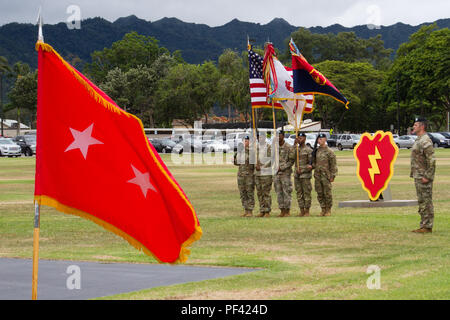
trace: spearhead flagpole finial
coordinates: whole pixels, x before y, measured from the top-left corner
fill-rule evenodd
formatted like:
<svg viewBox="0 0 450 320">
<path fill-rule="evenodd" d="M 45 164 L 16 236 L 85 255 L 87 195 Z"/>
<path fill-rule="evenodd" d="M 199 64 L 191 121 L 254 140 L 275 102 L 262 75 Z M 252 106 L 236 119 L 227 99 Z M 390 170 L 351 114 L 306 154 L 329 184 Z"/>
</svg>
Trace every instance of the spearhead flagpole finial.
<svg viewBox="0 0 450 320">
<path fill-rule="evenodd" d="M 43 32 L 42 29 L 43 22 L 42 15 L 42 8 L 40 5 L 39 9 L 37 21 L 38 27 L 39 25 L 38 38 L 38 42 L 44 42 Z"/>
</svg>

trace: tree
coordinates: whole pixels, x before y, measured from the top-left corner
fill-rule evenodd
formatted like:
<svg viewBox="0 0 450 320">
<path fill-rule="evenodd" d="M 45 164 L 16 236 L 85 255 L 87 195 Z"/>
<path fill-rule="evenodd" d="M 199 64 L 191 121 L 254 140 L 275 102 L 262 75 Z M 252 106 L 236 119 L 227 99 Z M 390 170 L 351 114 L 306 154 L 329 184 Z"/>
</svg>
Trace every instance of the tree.
<svg viewBox="0 0 450 320">
<path fill-rule="evenodd" d="M 3 79 L 4 75 L 5 75 L 11 71 L 8 61 L 5 57 L 1 56 L 0 57 L 0 117 L 1 121 L 0 128 L 0 135 L 3 136 L 4 134 L 3 122 L 4 118 L 3 101 Z"/>
<path fill-rule="evenodd" d="M 384 48 L 384 43 L 381 39 L 380 35 L 366 39 L 360 38 L 353 32 L 341 32 L 337 34 L 313 34 L 307 29 L 301 28 L 291 34 L 292 38 L 305 58 L 311 63 L 317 63 L 328 60 L 332 60 L 350 62 L 368 62 L 372 64 L 378 69 L 386 70 L 390 64 L 390 56 L 393 50 Z M 281 57 L 289 66 L 291 58 L 288 44 L 289 40 L 286 40 L 286 53 Z"/>
<path fill-rule="evenodd" d="M 215 65 L 211 62 L 206 62 L 201 65 L 179 64 L 171 68 L 167 76 L 159 81 L 158 88 L 156 92 L 156 102 L 158 106 L 158 119 L 166 125 L 170 125 L 175 118 L 181 120 L 187 125 L 193 125 L 194 122 L 203 116 L 207 119 L 208 114 L 216 101 L 218 100 L 218 83 L 220 75 Z"/>
<path fill-rule="evenodd" d="M 9 78 L 13 79 L 14 83 L 19 79 L 24 76 L 28 75 L 30 72 L 30 68 L 28 64 L 20 62 L 16 62 L 13 66 L 8 76 Z M 15 109 L 16 120 L 17 120 L 18 125 L 17 130 L 17 134 L 20 134 L 21 112 L 21 105 L 16 105 L 16 103 L 10 103 L 7 107 L 5 111 L 7 112 L 13 110 L 11 109 Z M 35 106 L 34 106 L 30 108 L 29 106 L 25 105 L 22 109 L 29 110 L 30 115 L 31 114 L 36 110 Z M 32 123 L 32 118 L 31 121 Z"/>
<path fill-rule="evenodd" d="M 380 129 L 384 128 L 383 114 L 379 112 L 380 106 L 378 102 L 378 89 L 383 80 L 384 74 L 382 71 L 376 69 L 370 64 L 366 62 L 353 62 L 353 63 L 338 61 L 324 61 L 314 66 L 327 77 L 349 101 L 349 110 L 346 110 L 343 104 L 330 97 L 316 95 L 315 103 L 314 118 L 320 118 L 324 127 L 339 130 L 348 130 L 354 132 L 359 132 Z"/>
<path fill-rule="evenodd" d="M 94 82 L 99 83 L 103 82 L 109 71 L 118 68 L 122 71 L 126 72 L 131 69 L 140 66 L 150 66 L 156 61 L 158 57 L 165 54 L 170 55 L 169 51 L 165 48 L 158 46 L 158 40 L 150 36 L 139 35 L 137 32 L 130 32 L 125 35 L 122 40 L 117 41 L 112 44 L 111 48 L 105 48 L 101 51 L 96 51 L 91 54 L 92 60 L 91 64 L 86 64 L 84 71 L 89 75 Z M 173 57 L 180 62 L 182 61 L 180 53 L 177 51 L 173 53 Z"/>
<path fill-rule="evenodd" d="M 227 49 L 219 58 L 218 63 L 218 68 L 222 78 L 219 81 L 219 100 L 223 106 L 228 107 L 228 118 L 231 119 L 231 109 L 233 105 L 238 111 L 246 112 L 250 103 L 248 67 L 244 68 L 246 59 L 231 49 Z"/>
<path fill-rule="evenodd" d="M 195 88 L 197 96 L 198 102 L 199 111 L 205 116 L 205 123 L 208 123 L 208 115 L 212 108 L 215 103 L 217 102 L 218 98 L 219 89 L 218 85 L 220 77 L 220 73 L 212 61 L 208 61 L 199 66 L 199 86 Z"/>
<path fill-rule="evenodd" d="M 158 57 L 151 66 L 145 65 L 139 65 L 126 71 L 123 71 L 117 67 L 108 72 L 105 81 L 99 86 L 117 103 L 127 111 L 132 113 L 141 118 L 144 124 L 151 127 L 155 127 L 154 115 L 156 106 L 154 102 L 154 96 L 157 86 L 158 81 L 166 75 L 171 65 L 175 65 L 175 59 L 167 54 Z"/>
<path fill-rule="evenodd" d="M 8 95 L 10 102 L 10 109 L 17 109 L 18 121 L 20 124 L 20 109 L 25 109 L 30 111 L 31 115 L 31 121 L 33 124 L 36 118 L 37 104 L 37 69 L 33 72 L 29 72 L 25 74 L 20 74 L 18 75 L 13 87 L 10 91 Z M 22 72 L 27 69 L 26 68 L 19 71 Z M 18 65 L 16 63 L 15 67 Z"/>
<path fill-rule="evenodd" d="M 410 37 L 410 40 L 399 47 L 396 58 L 384 82 L 381 90 L 384 103 L 390 106 L 391 111 L 395 108 L 398 98 L 400 103 L 402 116 L 400 120 L 402 131 L 411 126 L 411 122 L 415 115 L 426 116 L 434 125 L 434 130 L 438 130 L 443 127 L 450 109 L 450 77 L 448 71 L 450 67 L 450 30 L 446 28 L 438 30 L 435 24 L 423 27 Z"/>
</svg>

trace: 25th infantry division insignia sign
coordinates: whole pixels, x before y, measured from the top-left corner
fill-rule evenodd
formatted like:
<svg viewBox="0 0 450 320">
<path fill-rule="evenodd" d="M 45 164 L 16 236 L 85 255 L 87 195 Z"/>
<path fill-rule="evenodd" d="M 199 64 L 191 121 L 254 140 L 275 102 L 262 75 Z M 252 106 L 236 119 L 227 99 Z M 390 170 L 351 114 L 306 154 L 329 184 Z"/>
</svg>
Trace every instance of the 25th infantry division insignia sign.
<svg viewBox="0 0 450 320">
<path fill-rule="evenodd" d="M 357 162 L 357 175 L 362 185 L 363 189 L 367 191 L 370 199 L 374 201 L 378 199 L 381 193 L 387 188 L 394 171 L 394 166 L 398 153 L 398 148 L 390 132 L 377 131 L 374 136 L 368 133 L 364 133 L 361 137 L 359 142 L 354 149 L 354 156 Z"/>
</svg>

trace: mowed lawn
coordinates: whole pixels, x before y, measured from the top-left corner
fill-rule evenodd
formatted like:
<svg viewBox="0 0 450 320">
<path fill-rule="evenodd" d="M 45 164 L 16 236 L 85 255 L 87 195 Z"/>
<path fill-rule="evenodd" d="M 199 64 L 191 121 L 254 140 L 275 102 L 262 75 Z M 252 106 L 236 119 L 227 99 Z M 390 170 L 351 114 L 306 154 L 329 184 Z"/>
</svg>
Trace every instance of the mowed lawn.
<svg viewBox="0 0 450 320">
<path fill-rule="evenodd" d="M 237 168 L 231 164 L 199 165 L 174 164 L 170 155 L 163 155 L 164 160 L 190 199 L 197 212 L 203 231 L 203 237 L 193 244 L 187 265 L 221 266 L 259 268 L 256 272 L 219 279 L 156 288 L 109 297 L 115 299 L 450 299 L 450 149 L 437 149 L 437 167 L 434 189 L 435 227 L 432 234 L 412 234 L 411 230 L 418 228 L 420 219 L 416 207 L 375 209 L 338 208 L 338 201 L 368 199 L 356 176 L 356 165 L 352 151 L 336 151 L 339 171 L 333 190 L 334 206 L 331 217 L 320 217 L 315 191 L 313 197 L 312 217 L 300 218 L 295 216 L 298 212 L 295 194 L 293 200 L 292 216 L 287 218 L 275 218 L 279 212 L 273 190 L 273 218 L 240 218 L 242 210 L 237 189 L 236 174 Z M 41 221 L 40 258 L 113 262 L 154 263 L 153 259 L 136 250 L 122 239 L 87 220 L 57 212 L 43 206 Z M 32 258 L 34 169 L 35 158 L 0 158 L 0 257 Z M 414 184 L 409 177 L 409 150 L 401 150 L 395 166 L 395 173 L 390 183 L 393 199 L 416 199 Z M 380 267 L 380 290 L 369 290 L 366 285 L 369 275 L 366 271 L 371 264 Z"/>
</svg>

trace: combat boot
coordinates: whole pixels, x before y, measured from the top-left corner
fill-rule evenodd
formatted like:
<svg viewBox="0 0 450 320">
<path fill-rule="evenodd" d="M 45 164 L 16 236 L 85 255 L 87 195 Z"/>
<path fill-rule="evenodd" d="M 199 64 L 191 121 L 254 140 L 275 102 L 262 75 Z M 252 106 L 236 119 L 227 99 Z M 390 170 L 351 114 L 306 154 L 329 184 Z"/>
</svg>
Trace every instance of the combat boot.
<svg viewBox="0 0 450 320">
<path fill-rule="evenodd" d="M 318 215 L 323 216 L 324 216 L 326 212 L 326 208 L 322 207 L 321 209 L 321 213 Z"/>
<path fill-rule="evenodd" d="M 280 208 L 281 213 L 277 216 L 280 217 L 284 217 L 285 215 L 285 209 L 284 208 Z"/>
<path fill-rule="evenodd" d="M 331 216 L 331 208 L 327 208 L 326 207 L 325 212 L 323 216 Z"/>
<path fill-rule="evenodd" d="M 305 216 L 305 209 L 304 208 L 300 208 L 300 212 L 298 216 L 301 217 Z"/>
<path fill-rule="evenodd" d="M 265 213 L 263 217 L 270 217 L 270 212 L 266 212 L 268 213 Z"/>
<path fill-rule="evenodd" d="M 247 213 L 247 210 L 244 210 L 242 214 L 241 213 L 240 217 L 245 217 Z"/>
<path fill-rule="evenodd" d="M 309 213 L 310 209 L 308 208 L 303 209 L 305 210 L 304 217 L 309 217 L 310 215 L 310 211 Z"/>
<path fill-rule="evenodd" d="M 244 217 L 252 217 L 253 215 L 251 210 L 246 210 L 246 215 L 245 213 Z"/>
<path fill-rule="evenodd" d="M 255 216 L 257 217 L 264 217 L 265 213 L 261 212 L 259 212 L 261 213 Z"/>
<path fill-rule="evenodd" d="M 285 213 L 284 217 L 289 217 L 290 215 L 290 209 L 285 209 Z"/>
<path fill-rule="evenodd" d="M 411 231 L 414 233 L 432 233 L 432 228 L 421 228 L 419 229 Z"/>
</svg>

